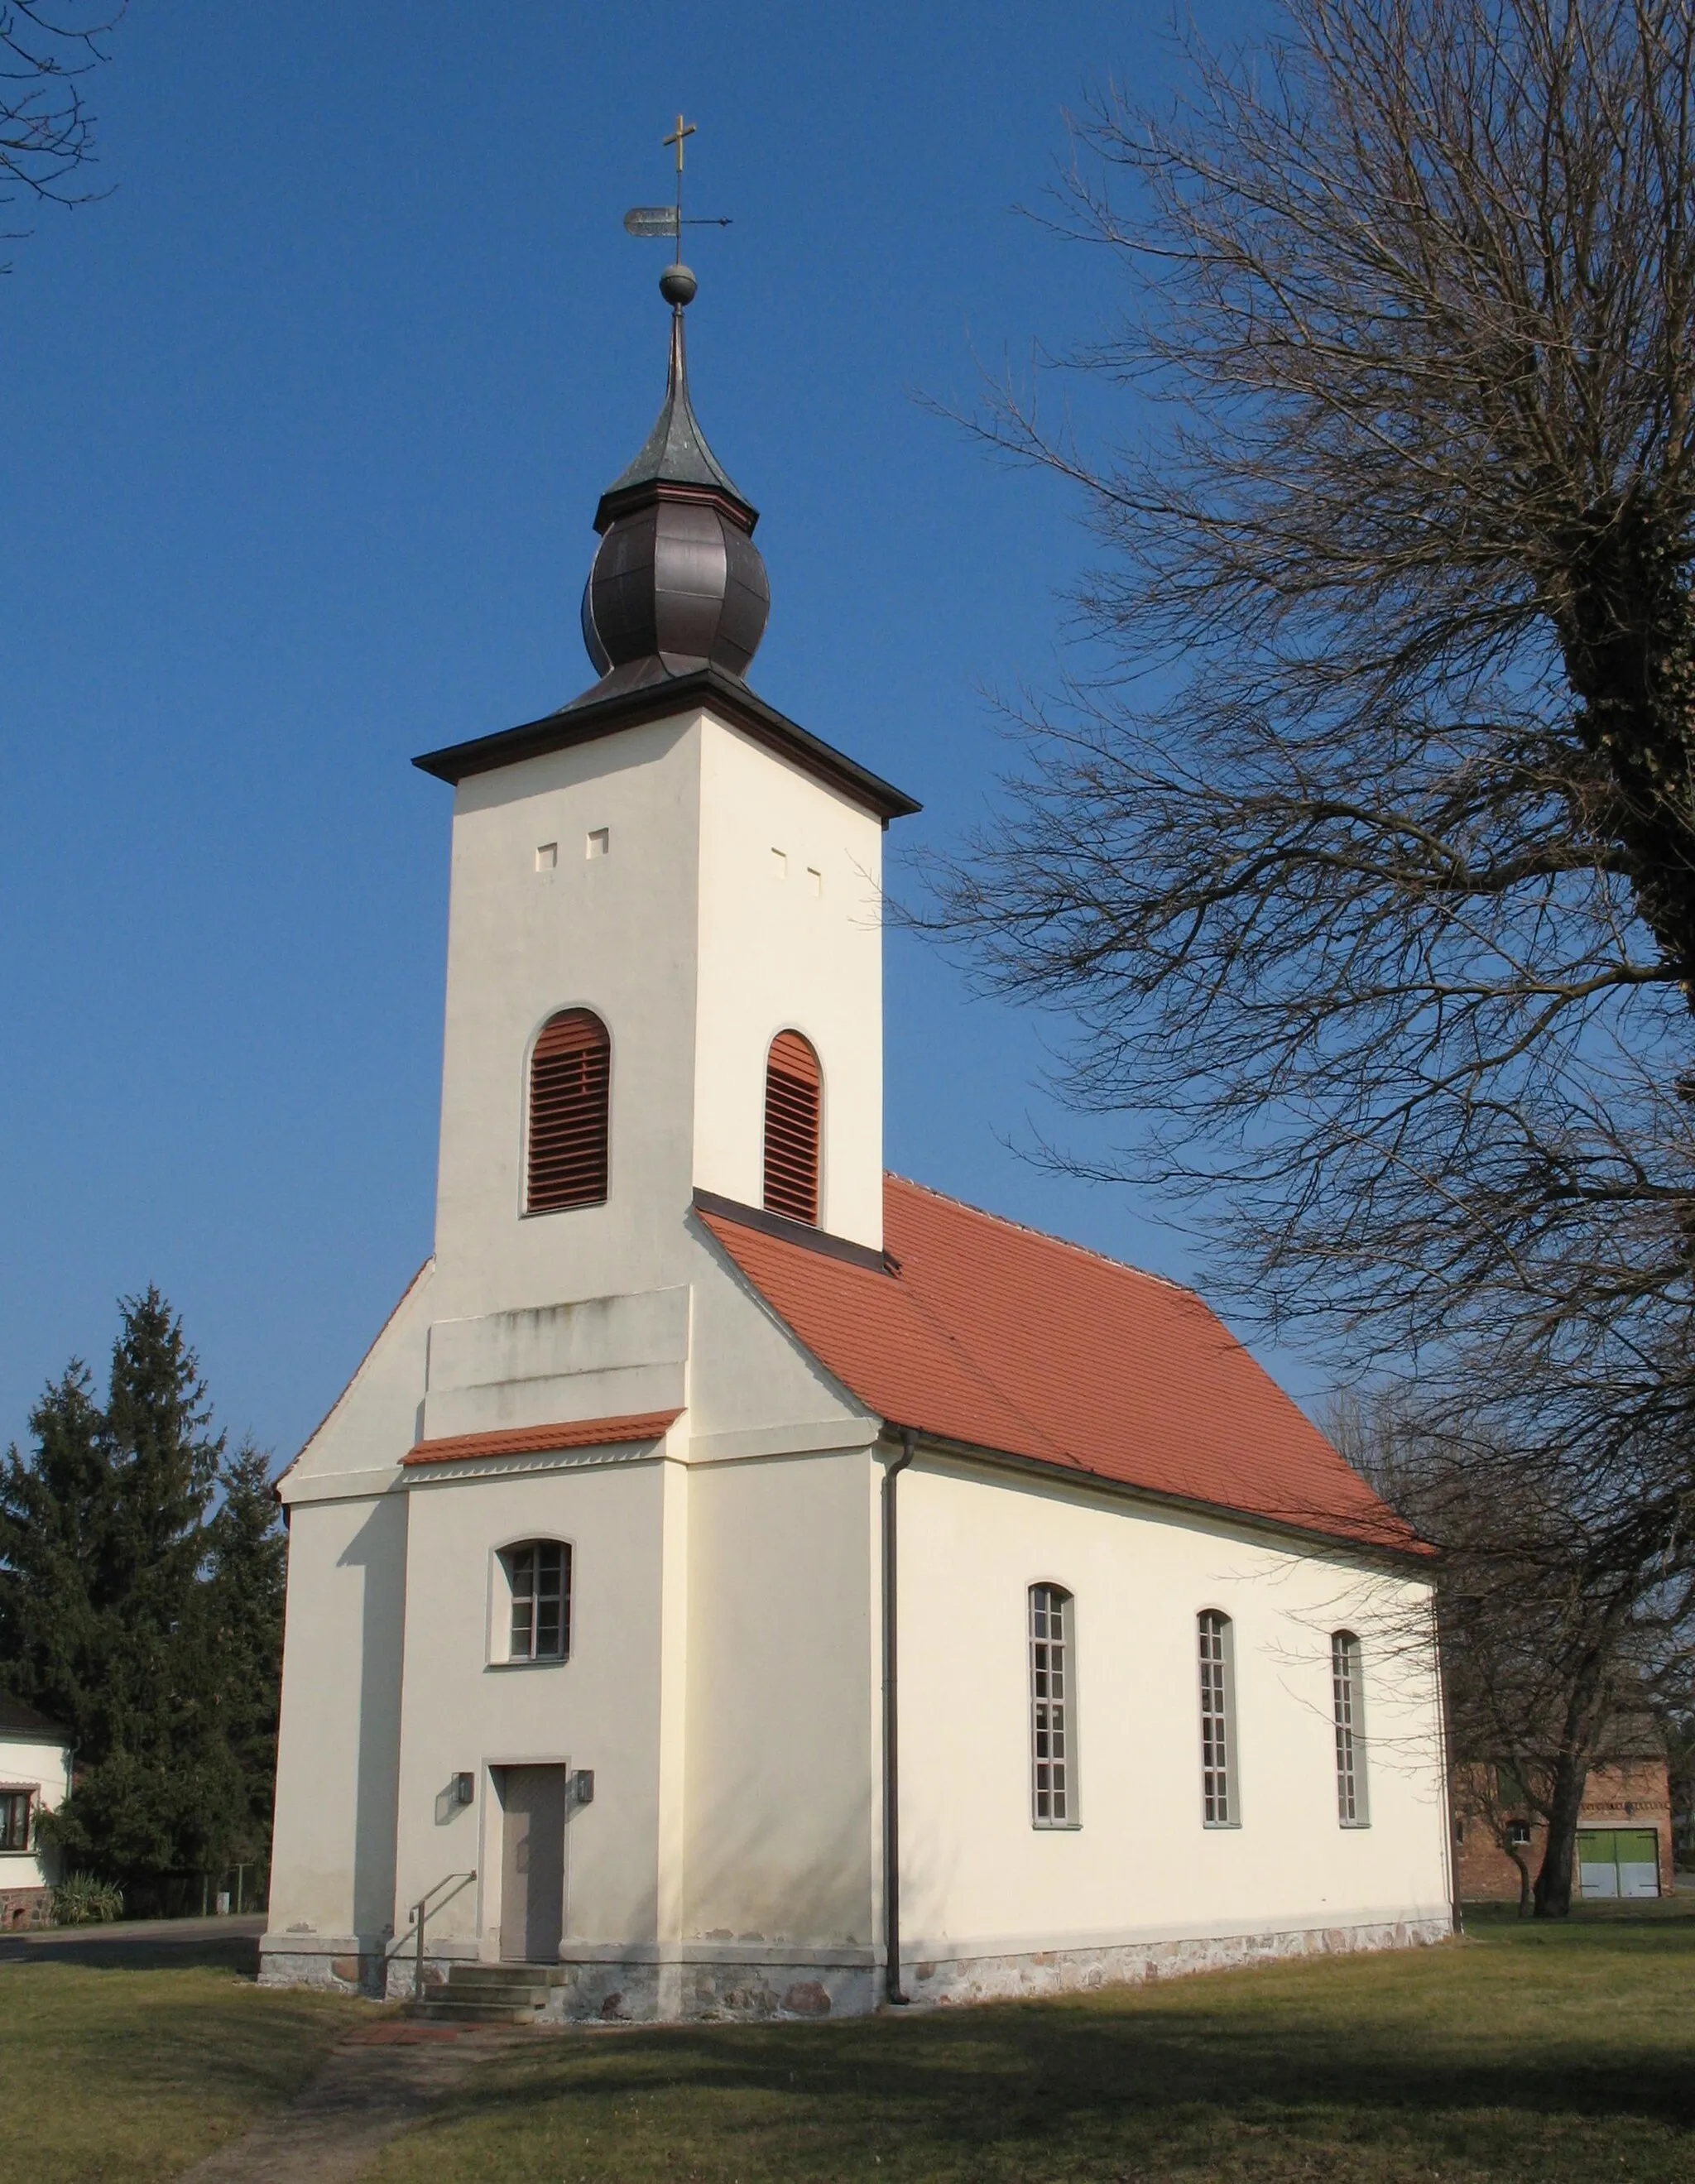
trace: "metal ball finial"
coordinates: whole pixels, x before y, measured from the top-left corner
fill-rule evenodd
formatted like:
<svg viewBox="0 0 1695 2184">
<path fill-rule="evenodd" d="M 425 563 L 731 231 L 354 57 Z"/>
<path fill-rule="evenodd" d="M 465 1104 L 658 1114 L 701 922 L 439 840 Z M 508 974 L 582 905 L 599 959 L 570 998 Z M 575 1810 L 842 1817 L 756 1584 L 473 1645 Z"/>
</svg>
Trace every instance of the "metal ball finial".
<svg viewBox="0 0 1695 2184">
<path fill-rule="evenodd" d="M 694 298 L 699 287 L 696 277 L 687 265 L 678 261 L 667 266 L 661 276 L 659 286 L 662 297 L 675 308 L 684 309 Z"/>
</svg>

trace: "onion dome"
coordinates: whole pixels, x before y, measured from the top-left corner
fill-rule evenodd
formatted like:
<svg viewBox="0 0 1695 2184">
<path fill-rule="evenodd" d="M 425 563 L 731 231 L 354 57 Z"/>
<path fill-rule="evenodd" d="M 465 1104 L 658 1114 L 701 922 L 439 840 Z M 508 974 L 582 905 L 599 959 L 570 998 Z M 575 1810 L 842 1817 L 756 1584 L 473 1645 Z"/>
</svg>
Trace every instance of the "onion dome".
<svg viewBox="0 0 1695 2184">
<path fill-rule="evenodd" d="M 742 678 L 757 649 L 769 611 L 769 591 L 762 558 L 751 541 L 758 512 L 740 495 L 711 452 L 693 411 L 687 383 L 683 312 L 698 286 L 688 267 L 667 266 L 660 287 L 672 308 L 668 387 L 663 408 L 640 453 L 600 499 L 594 526 L 602 538 L 583 593 L 582 619 L 584 643 L 602 680 L 592 697 L 711 666 Z"/>
</svg>

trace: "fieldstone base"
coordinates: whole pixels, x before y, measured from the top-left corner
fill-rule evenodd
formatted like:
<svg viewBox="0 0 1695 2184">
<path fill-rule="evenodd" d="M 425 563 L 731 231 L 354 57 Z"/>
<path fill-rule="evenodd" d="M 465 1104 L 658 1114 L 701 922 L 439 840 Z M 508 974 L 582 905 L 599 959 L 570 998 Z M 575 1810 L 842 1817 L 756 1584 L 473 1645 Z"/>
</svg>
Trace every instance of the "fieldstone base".
<svg viewBox="0 0 1695 2184">
<path fill-rule="evenodd" d="M 383 1950 L 353 1936 L 318 1947 L 289 1936 L 266 1936 L 261 1938 L 258 1984 L 265 1986 L 306 1986 L 381 1999 L 388 1983 L 387 1960 Z"/>
<path fill-rule="evenodd" d="M 0 1931 L 14 1932 L 47 1925 L 49 1922 L 50 1891 L 44 1886 L 0 1889 Z"/>
<path fill-rule="evenodd" d="M 881 1968 L 864 1963 L 694 1958 L 685 1961 L 602 1958 L 567 1960 L 547 1968 L 548 1993 L 541 2022 L 639 2024 L 684 2021 L 810 2021 L 872 2014 L 883 2003 Z M 1426 1945 L 1448 1938 L 1450 1920 L 1440 1917 L 1234 1936 L 1167 1939 L 992 1955 L 902 1960 L 902 1986 L 912 2005 L 936 2007 L 1027 1998 L 1309 1956 L 1379 1951 Z M 412 1998 L 418 1973 L 415 1956 L 348 1942 L 301 1947 L 287 1935 L 266 1936 L 261 1946 L 261 1985 L 310 1986 L 400 2001 Z M 427 1956 L 422 1974 L 425 1994 L 439 1994 L 454 1963 L 476 1961 L 467 1943 Z"/>
<path fill-rule="evenodd" d="M 878 1973 L 871 1967 L 822 1964 L 739 1963 L 687 1963 L 683 1968 L 683 2014 L 698 2020 L 802 2020 L 867 2014 L 875 2008 Z"/>
<path fill-rule="evenodd" d="M 644 2024 L 683 2021 L 803 2021 L 871 2013 L 878 1974 L 864 1965 L 742 1961 L 683 1962 L 596 1958 L 545 1967 L 549 1993 L 539 2021 L 556 2023 Z M 388 1963 L 385 1992 L 390 2000 L 411 1999 L 416 1979 L 415 1958 L 402 1953 Z M 438 1994 L 446 1987 L 450 1967 L 462 1958 L 427 1957 L 424 1969 L 425 1994 Z"/>
<path fill-rule="evenodd" d="M 1112 1944 L 1090 1948 L 902 1962 L 903 1987 L 913 2004 L 945 2005 L 993 2002 L 1125 1984 L 1307 1956 L 1370 1952 L 1428 1945 L 1448 1938 L 1452 1928 L 1448 1918 L 1297 1930 L 1274 1933 Z"/>
</svg>

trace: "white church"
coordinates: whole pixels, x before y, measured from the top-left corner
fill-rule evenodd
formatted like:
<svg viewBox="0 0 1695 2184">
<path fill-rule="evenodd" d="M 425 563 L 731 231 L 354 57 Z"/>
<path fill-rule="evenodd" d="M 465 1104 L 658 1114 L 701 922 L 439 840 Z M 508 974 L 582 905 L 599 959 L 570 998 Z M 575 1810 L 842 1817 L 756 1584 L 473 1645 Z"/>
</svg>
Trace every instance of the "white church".
<svg viewBox="0 0 1695 2184">
<path fill-rule="evenodd" d="M 745 680 L 768 610 L 755 515 L 706 446 L 689 404 L 683 332 L 694 281 L 679 265 L 661 283 L 672 310 L 670 387 L 648 443 L 600 501 L 582 627 L 599 681 L 556 713 L 419 759 L 455 792 L 435 1250 L 280 1486 L 291 1529 L 281 1745 L 265 1981 L 437 1997 L 436 2007 L 604 2020 L 811 2016 L 1051 1991 L 1290 1953 L 1404 1946 L 1451 1930 L 1449 1841 L 1427 1563 L 1415 1541 L 1192 1292 L 884 1173 L 879 873 L 884 830 L 917 805 L 756 696 Z"/>
</svg>

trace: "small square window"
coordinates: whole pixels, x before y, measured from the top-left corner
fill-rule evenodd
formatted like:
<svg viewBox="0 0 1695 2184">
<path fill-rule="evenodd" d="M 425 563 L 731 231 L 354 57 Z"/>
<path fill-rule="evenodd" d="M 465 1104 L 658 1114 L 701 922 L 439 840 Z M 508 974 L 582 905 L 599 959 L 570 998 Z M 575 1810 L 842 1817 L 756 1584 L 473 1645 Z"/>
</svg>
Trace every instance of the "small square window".
<svg viewBox="0 0 1695 2184">
<path fill-rule="evenodd" d="M 1527 1820 L 1513 1820 L 1508 1825 L 1508 1841 L 1514 1847 L 1528 1846 L 1531 1840 L 1531 1825 Z"/>
<path fill-rule="evenodd" d="M 0 1791 L 0 1851 L 21 1852 L 29 1850 L 33 1791 L 25 1789 Z"/>
<path fill-rule="evenodd" d="M 606 857 L 610 853 L 610 829 L 606 827 L 588 830 L 586 837 L 585 855 L 590 860 Z"/>
<path fill-rule="evenodd" d="M 821 897 L 822 893 L 822 879 L 821 872 L 818 868 L 806 867 L 807 883 L 810 892 L 814 897 Z"/>
<path fill-rule="evenodd" d="M 535 867 L 538 872 L 550 872 L 556 868 L 558 861 L 558 844 L 555 842 L 549 842 L 538 846 L 535 854 Z"/>
</svg>

